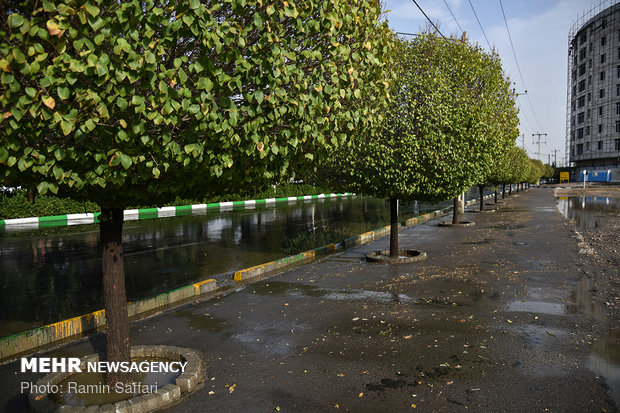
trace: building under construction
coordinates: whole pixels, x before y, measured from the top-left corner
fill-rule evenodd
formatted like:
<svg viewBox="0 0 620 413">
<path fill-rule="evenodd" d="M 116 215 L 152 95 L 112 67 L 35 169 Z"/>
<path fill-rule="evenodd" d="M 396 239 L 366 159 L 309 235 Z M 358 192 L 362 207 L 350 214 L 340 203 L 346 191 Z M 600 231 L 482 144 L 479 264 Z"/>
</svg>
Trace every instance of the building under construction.
<svg viewBox="0 0 620 413">
<path fill-rule="evenodd" d="M 574 179 L 583 180 L 584 171 L 588 171 L 589 180 L 620 181 L 620 3 L 616 0 L 606 0 L 591 9 L 575 22 L 569 33 L 568 70 L 566 155 L 575 171 Z"/>
</svg>

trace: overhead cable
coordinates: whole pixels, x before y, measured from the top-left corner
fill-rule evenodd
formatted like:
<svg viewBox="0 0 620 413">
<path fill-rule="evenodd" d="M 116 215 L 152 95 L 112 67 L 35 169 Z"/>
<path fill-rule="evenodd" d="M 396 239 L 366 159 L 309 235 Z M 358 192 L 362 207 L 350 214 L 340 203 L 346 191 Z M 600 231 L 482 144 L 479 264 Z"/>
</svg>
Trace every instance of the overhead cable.
<svg viewBox="0 0 620 413">
<path fill-rule="evenodd" d="M 492 50 L 492 48 L 488 39 L 486 35 L 479 19 L 477 15 L 471 0 L 468 0 L 473 12 L 476 19 L 483 34 L 486 41 L 488 45 L 490 50 Z"/>
<path fill-rule="evenodd" d="M 446 1 L 447 0 L 443 0 L 450 13 L 452 16 L 458 27 L 462 34 L 464 31 L 461 27 L 459 23 Z"/>
<path fill-rule="evenodd" d="M 441 36 L 442 38 L 447 39 L 441 32 L 439 29 L 433 22 L 426 14 L 422 8 L 419 5 L 416 0 L 412 0 L 413 2 L 418 8 L 429 22 L 434 28 Z"/>
<path fill-rule="evenodd" d="M 513 54 L 522 84 L 527 93 L 527 87 L 524 80 L 516 54 L 506 17 L 502 2 L 502 0 L 499 0 L 500 5 L 505 24 Z M 543 129 L 540 124 L 537 117 L 530 98 L 528 93 L 526 95 L 536 123 L 540 130 Z"/>
</svg>

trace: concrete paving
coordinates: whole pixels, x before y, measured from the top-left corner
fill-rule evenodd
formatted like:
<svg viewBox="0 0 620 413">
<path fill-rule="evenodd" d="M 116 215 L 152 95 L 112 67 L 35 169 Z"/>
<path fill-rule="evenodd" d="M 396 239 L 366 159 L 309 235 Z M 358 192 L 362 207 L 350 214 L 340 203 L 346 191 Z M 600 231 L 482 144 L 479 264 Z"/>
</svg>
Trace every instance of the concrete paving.
<svg viewBox="0 0 620 413">
<path fill-rule="evenodd" d="M 388 248 L 388 237 L 254 283 L 244 285 L 212 299 L 197 302 L 131 325 L 132 344 L 157 344 L 189 347 L 202 353 L 207 368 L 203 388 L 167 411 L 183 413 L 213 411 L 250 412 L 394 411 L 561 412 L 614 412 L 620 404 L 619 320 L 608 320 L 590 298 L 573 226 L 557 210 L 551 189 L 535 188 L 506 199 L 495 212 L 467 213 L 467 219 L 477 222 L 473 228 L 439 228 L 436 221 L 401 230 L 400 248 L 422 249 L 429 257 L 422 263 L 389 265 L 365 262 L 364 253 Z M 0 366 L 0 411 L 22 412 L 28 396 L 20 393 L 20 382 L 36 380 L 41 375 L 19 373 L 17 362 Z M 99 335 L 45 353 L 54 357 L 81 355 L 102 350 L 103 338 Z"/>
</svg>

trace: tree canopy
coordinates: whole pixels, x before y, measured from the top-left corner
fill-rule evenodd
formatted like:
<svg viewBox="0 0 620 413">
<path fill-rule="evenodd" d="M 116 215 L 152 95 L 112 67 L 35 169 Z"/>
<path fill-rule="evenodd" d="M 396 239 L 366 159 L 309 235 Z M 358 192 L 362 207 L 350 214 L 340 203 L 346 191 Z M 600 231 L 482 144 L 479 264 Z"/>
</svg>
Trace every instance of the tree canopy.
<svg viewBox="0 0 620 413">
<path fill-rule="evenodd" d="M 443 200 L 451 198 L 482 180 L 492 165 L 493 158 L 501 153 L 507 142 L 514 142 L 518 122 L 513 96 L 510 92 L 510 83 L 503 73 L 499 57 L 494 53 L 488 53 L 478 46 L 455 39 L 446 40 L 432 33 L 423 33 L 410 41 L 398 40 L 393 59 L 391 92 L 392 102 L 387 111 L 379 133 L 373 136 L 357 136 L 337 157 L 332 171 L 338 170 L 343 182 L 357 192 L 380 197 L 425 200 Z"/>
<path fill-rule="evenodd" d="M 379 21 L 381 10 L 376 1 L 286 2 L 277 5 L 270 2 L 239 0 L 216 2 L 193 0 L 185 2 L 149 1 L 110 2 L 77 0 L 59 1 L 44 0 L 38 8 L 15 9 L 0 25 L 0 180 L 1 184 L 37 186 L 40 193 L 52 192 L 95 201 L 104 206 L 122 206 L 169 199 L 190 191 L 205 193 L 221 192 L 285 179 L 345 141 L 349 135 L 372 124 L 384 106 L 387 89 L 382 61 L 390 47 L 387 24 Z"/>
</svg>

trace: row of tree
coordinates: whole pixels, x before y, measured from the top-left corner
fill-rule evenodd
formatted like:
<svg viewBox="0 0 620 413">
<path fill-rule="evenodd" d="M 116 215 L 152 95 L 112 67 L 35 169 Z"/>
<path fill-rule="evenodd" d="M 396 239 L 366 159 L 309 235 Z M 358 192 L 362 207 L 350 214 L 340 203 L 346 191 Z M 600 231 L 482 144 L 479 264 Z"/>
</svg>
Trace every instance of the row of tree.
<svg viewBox="0 0 620 413">
<path fill-rule="evenodd" d="M 377 0 L 285 1 L 241 0 L 172 2 L 161 0 L 106 2 L 99 0 L 46 0 L 39 2 L 5 1 L 0 8 L 0 185 L 34 187 L 43 195 L 47 191 L 99 203 L 109 361 L 129 359 L 129 340 L 121 237 L 124 206 L 169 201 L 180 195 L 206 196 L 240 191 L 298 177 L 323 179 L 335 186 L 392 200 L 393 211 L 398 198 L 425 200 L 450 199 L 475 184 L 527 181 L 512 159 L 524 156 L 515 148 L 518 120 L 511 84 L 503 72 L 498 55 L 458 38 L 447 39 L 426 32 L 409 41 L 398 38 L 389 28 Z M 109 374 L 110 383 L 128 378 Z M 392 239 L 398 235 L 394 213 Z"/>
</svg>

